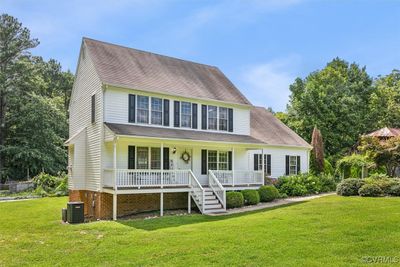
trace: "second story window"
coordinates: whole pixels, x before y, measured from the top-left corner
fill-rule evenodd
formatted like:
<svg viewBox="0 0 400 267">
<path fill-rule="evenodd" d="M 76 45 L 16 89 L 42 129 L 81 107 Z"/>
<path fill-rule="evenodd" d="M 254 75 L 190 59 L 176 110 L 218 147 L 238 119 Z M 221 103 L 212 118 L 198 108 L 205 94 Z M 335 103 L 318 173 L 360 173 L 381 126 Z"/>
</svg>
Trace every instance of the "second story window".
<svg viewBox="0 0 400 267">
<path fill-rule="evenodd" d="M 95 95 L 96 94 L 92 95 L 91 100 L 91 123 L 95 123 L 95 118 L 96 120 L 95 115 L 96 111 L 95 110 L 95 102 L 96 100 Z"/>
<path fill-rule="evenodd" d="M 149 97 L 145 96 L 137 96 L 137 122 L 140 123 L 149 123 Z"/>
<path fill-rule="evenodd" d="M 228 129 L 228 109 L 223 107 L 220 107 L 219 110 L 219 130 L 223 131 L 227 131 Z"/>
<path fill-rule="evenodd" d="M 192 104 L 188 102 L 181 102 L 181 127 L 186 127 L 191 128 L 192 126 Z"/>
<path fill-rule="evenodd" d="M 218 130 L 218 108 L 215 106 L 208 106 L 208 129 L 213 130 Z"/>
<path fill-rule="evenodd" d="M 156 98 L 152 97 L 151 100 L 151 124 L 162 125 L 162 99 L 160 98 Z"/>
</svg>

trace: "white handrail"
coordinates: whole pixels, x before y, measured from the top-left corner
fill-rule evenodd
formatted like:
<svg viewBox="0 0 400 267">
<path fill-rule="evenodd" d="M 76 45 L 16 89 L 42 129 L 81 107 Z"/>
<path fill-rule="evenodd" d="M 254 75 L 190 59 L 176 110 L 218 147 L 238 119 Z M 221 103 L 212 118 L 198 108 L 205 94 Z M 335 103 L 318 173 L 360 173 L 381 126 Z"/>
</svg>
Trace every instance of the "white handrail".
<svg viewBox="0 0 400 267">
<path fill-rule="evenodd" d="M 222 185 L 236 186 L 241 185 L 251 185 L 249 184 L 262 185 L 264 182 L 264 180 L 262 171 L 237 170 L 235 170 L 234 174 L 234 178 L 233 176 L 233 172 L 228 170 L 212 170 L 213 173 L 218 180 Z"/>
<path fill-rule="evenodd" d="M 226 210 L 226 190 L 218 180 L 214 174 L 212 170 L 209 170 L 209 176 L 208 174 L 209 180 L 209 185 L 212 190 L 219 200 L 225 210 Z"/>
<path fill-rule="evenodd" d="M 192 191 L 191 190 L 191 195 L 194 201 L 198 207 L 202 214 L 203 212 L 204 214 L 204 207 L 205 193 L 204 189 L 191 170 L 189 170 L 189 174 L 190 178 L 189 186 L 191 187 Z"/>
</svg>

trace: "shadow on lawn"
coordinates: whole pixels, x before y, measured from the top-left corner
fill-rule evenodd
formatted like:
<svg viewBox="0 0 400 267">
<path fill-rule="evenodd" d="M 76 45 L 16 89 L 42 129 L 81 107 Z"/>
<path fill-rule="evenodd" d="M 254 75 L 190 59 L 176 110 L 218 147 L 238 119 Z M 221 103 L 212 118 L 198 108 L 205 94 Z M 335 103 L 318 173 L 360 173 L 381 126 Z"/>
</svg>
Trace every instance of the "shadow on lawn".
<svg viewBox="0 0 400 267">
<path fill-rule="evenodd" d="M 285 208 L 291 206 L 307 202 L 309 201 L 302 201 L 300 202 L 296 202 L 274 207 L 271 207 L 254 211 L 248 211 L 246 212 L 228 215 L 214 216 L 210 216 L 199 214 L 175 215 L 146 219 L 119 220 L 116 222 L 126 226 L 131 227 L 148 231 L 153 231 L 166 228 L 176 227 L 193 224 L 212 222 L 231 219 L 272 210 Z"/>
</svg>

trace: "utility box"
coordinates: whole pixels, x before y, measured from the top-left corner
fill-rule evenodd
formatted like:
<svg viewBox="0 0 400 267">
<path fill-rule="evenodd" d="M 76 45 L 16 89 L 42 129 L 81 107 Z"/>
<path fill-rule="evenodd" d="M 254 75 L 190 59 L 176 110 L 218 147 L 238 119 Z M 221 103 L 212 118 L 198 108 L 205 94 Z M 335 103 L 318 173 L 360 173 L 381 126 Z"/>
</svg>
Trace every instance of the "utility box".
<svg viewBox="0 0 400 267">
<path fill-rule="evenodd" d="M 62 220 L 63 222 L 67 222 L 67 210 L 68 209 L 64 208 L 62 210 Z"/>
<path fill-rule="evenodd" d="M 82 202 L 68 202 L 67 205 L 67 219 L 68 223 L 72 224 L 77 223 L 83 223 L 84 221 L 84 203 Z"/>
</svg>

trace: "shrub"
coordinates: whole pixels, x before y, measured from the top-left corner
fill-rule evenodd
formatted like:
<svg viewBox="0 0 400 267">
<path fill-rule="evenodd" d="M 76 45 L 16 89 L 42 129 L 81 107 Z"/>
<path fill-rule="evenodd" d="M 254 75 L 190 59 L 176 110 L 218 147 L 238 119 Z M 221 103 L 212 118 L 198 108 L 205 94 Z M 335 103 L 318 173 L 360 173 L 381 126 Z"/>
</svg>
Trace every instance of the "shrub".
<svg viewBox="0 0 400 267">
<path fill-rule="evenodd" d="M 261 186 L 258 191 L 260 197 L 260 201 L 263 202 L 268 202 L 273 200 L 279 197 L 279 192 L 275 187 L 275 186 L 270 185 L 272 186 Z"/>
<path fill-rule="evenodd" d="M 390 179 L 390 177 L 385 174 L 379 173 L 376 173 L 369 175 L 368 179 L 369 178 L 374 180 L 385 179 Z"/>
<path fill-rule="evenodd" d="M 353 196 L 358 195 L 358 191 L 365 183 L 363 180 L 359 179 L 351 178 L 347 178 L 349 179 L 345 179 L 337 185 L 336 191 L 338 195 L 347 196 Z"/>
<path fill-rule="evenodd" d="M 260 202 L 260 198 L 259 194 L 257 190 L 243 190 L 242 192 L 244 199 L 245 206 L 246 205 L 255 205 L 259 203 Z"/>
<path fill-rule="evenodd" d="M 320 192 L 331 192 L 336 190 L 337 182 L 334 176 L 328 175 L 322 175 L 318 178 L 320 178 L 321 187 Z"/>
<path fill-rule="evenodd" d="M 389 193 L 389 195 L 394 196 L 400 196 L 400 184 L 395 184 L 397 185 L 394 185 L 390 188 Z"/>
<path fill-rule="evenodd" d="M 358 191 L 359 195 L 365 197 L 373 197 L 382 196 L 383 192 L 379 186 L 375 184 L 364 184 Z"/>
<path fill-rule="evenodd" d="M 41 173 L 36 176 L 33 179 L 34 184 L 36 188 L 35 193 L 42 196 L 60 196 L 67 195 L 68 193 L 68 188 L 67 183 L 68 178 L 66 174 L 59 174 L 59 176 L 53 176 L 49 174 L 43 173 Z"/>
<path fill-rule="evenodd" d="M 226 195 L 226 200 L 227 208 L 236 208 L 244 206 L 244 198 L 242 193 L 240 192 L 227 192 Z"/>
</svg>

